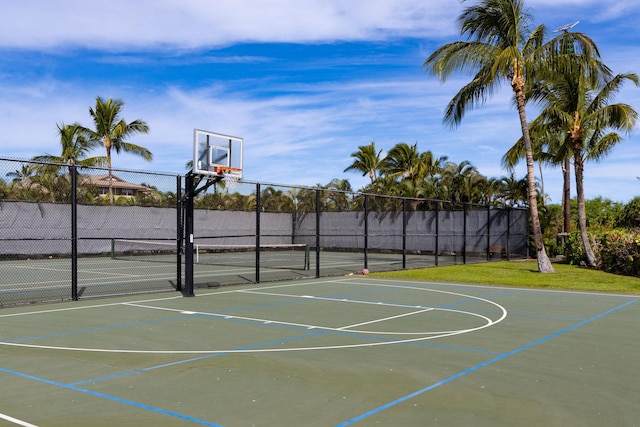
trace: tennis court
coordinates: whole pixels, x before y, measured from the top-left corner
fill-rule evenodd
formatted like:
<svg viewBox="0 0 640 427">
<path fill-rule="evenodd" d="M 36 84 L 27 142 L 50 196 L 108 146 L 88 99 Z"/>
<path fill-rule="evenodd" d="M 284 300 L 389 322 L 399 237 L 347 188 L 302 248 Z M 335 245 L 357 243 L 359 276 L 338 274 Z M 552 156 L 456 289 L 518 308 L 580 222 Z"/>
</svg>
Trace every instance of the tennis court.
<svg viewBox="0 0 640 427">
<path fill-rule="evenodd" d="M 264 282 L 311 278 L 321 276 L 341 276 L 362 272 L 364 254 L 356 252 L 321 251 L 322 263 L 305 244 L 275 245 L 261 245 L 259 270 L 256 270 L 256 253 L 254 245 L 199 245 L 195 247 L 194 262 L 194 280 L 196 288 L 210 288 L 227 285 L 257 283 L 257 271 Z M 181 259 L 181 267 L 184 272 L 184 261 L 176 249 L 176 244 L 159 241 L 111 240 L 112 251 L 79 258 L 76 266 L 79 299 L 176 290 L 177 286 L 177 260 Z M 34 303 L 67 301 L 71 299 L 71 288 L 69 283 L 73 267 L 68 257 L 48 257 L 13 259 L 6 257 L 0 261 L 0 307 Z M 394 270 L 434 266 L 435 261 L 434 255 L 406 255 L 387 253 L 372 253 L 367 255 L 368 267 L 372 272 Z M 440 255 L 439 265 L 456 264 L 456 257 Z M 482 262 L 475 260 L 469 256 L 466 262 Z"/>
<path fill-rule="evenodd" d="M 640 410 L 640 382 L 638 378 L 640 304 L 635 296 L 387 280 L 357 275 L 264 284 L 200 288 L 192 299 L 173 292 L 0 309 L 0 378 L 3 384 L 0 405 L 0 424 L 12 426 L 196 426 L 378 426 L 470 425 L 479 426 L 579 425 L 583 426 L 638 425 Z M 130 269 L 117 274 L 132 275 Z"/>
</svg>

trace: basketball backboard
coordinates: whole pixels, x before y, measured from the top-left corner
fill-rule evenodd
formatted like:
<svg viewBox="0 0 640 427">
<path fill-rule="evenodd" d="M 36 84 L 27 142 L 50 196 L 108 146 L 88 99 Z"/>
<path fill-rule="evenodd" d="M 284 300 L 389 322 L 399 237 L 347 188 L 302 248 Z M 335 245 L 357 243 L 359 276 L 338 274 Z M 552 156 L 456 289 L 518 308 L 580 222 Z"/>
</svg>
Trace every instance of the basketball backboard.
<svg viewBox="0 0 640 427">
<path fill-rule="evenodd" d="M 238 137 L 231 136 L 218 133 L 195 129 L 194 132 L 194 146 L 193 173 L 198 174 L 223 177 L 231 175 L 237 179 L 242 178 L 243 150 L 243 139 Z"/>
</svg>

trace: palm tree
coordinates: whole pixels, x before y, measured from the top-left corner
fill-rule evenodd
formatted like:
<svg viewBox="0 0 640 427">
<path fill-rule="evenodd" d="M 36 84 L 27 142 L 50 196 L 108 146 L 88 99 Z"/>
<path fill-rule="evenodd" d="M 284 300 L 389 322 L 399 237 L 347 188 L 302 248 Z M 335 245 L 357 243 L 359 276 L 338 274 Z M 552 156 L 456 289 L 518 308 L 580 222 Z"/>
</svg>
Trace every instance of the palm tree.
<svg viewBox="0 0 640 427">
<path fill-rule="evenodd" d="M 102 156 L 86 157 L 88 153 L 100 144 L 96 141 L 89 140 L 86 130 L 78 123 L 68 124 L 57 124 L 57 131 L 62 149 L 61 154 L 56 156 L 56 155 L 47 154 L 34 157 L 33 160 L 43 162 L 59 164 L 87 166 L 104 166 L 106 163 L 106 157 Z"/>
<path fill-rule="evenodd" d="M 20 184 L 24 188 L 30 185 L 34 176 L 37 171 L 36 167 L 30 164 L 23 164 L 20 169 L 6 174 L 6 177 L 12 178 L 13 184 Z"/>
<path fill-rule="evenodd" d="M 316 208 L 316 194 L 315 190 L 308 188 L 301 188 L 294 192 L 291 192 L 288 196 L 293 202 L 295 211 L 298 213 L 308 213 L 315 212 Z"/>
<path fill-rule="evenodd" d="M 611 77 L 604 76 L 601 82 L 589 78 L 583 73 L 581 64 L 577 63 L 575 67 L 557 75 L 543 84 L 539 95 L 544 101 L 546 107 L 532 125 L 551 135 L 558 135 L 556 140 L 561 142 L 561 150 L 572 153 L 576 186 L 578 225 L 588 265 L 596 266 L 596 259 L 589 240 L 587 232 L 584 187 L 584 166 L 586 161 L 593 160 L 598 161 L 607 154 L 622 139 L 616 130 L 628 133 L 633 129 L 637 121 L 638 113 L 628 104 L 610 104 L 615 95 L 619 92 L 625 82 L 630 81 L 636 85 L 640 85 L 640 78 L 635 74 L 621 74 Z"/>
<path fill-rule="evenodd" d="M 380 155 L 383 150 L 376 151 L 375 142 L 374 140 L 370 145 L 359 147 L 357 152 L 352 153 L 351 155 L 355 160 L 351 165 L 344 169 L 343 173 L 352 170 L 362 172 L 362 176 L 369 175 L 372 184 L 377 177 L 377 172 L 381 162 Z"/>
<path fill-rule="evenodd" d="M 393 176 L 389 175 L 383 175 L 378 178 L 372 183 L 364 187 L 361 191 L 366 193 L 370 193 L 374 194 L 392 196 L 397 196 L 401 195 L 398 181 Z"/>
<path fill-rule="evenodd" d="M 430 151 L 426 151 L 421 153 L 420 152 L 418 165 L 416 173 L 419 177 L 433 178 L 442 173 L 444 165 L 448 161 L 448 156 L 443 156 L 437 157 Z"/>
<path fill-rule="evenodd" d="M 289 197 L 288 194 L 271 186 L 268 186 L 261 191 L 260 196 L 261 205 L 260 207 L 261 211 L 272 212 L 289 212 L 292 210 L 293 206 Z"/>
<path fill-rule="evenodd" d="M 526 205 L 528 197 L 528 184 L 526 178 L 521 179 L 517 179 L 513 171 L 509 176 L 505 176 L 500 179 L 502 189 L 501 192 L 500 197 L 504 206 L 519 207 L 522 205 Z"/>
<path fill-rule="evenodd" d="M 466 160 L 458 164 L 451 162 L 446 163 L 442 173 L 442 180 L 447 186 L 449 190 L 449 197 L 452 202 L 471 202 L 474 196 L 474 186 L 487 179 L 479 173 L 476 167 Z"/>
<path fill-rule="evenodd" d="M 349 210 L 350 196 L 352 189 L 350 182 L 346 179 L 333 178 L 325 187 L 326 190 L 322 192 L 323 195 L 327 202 L 327 206 L 333 211 L 345 211 Z"/>
<path fill-rule="evenodd" d="M 499 199 L 502 193 L 502 181 L 498 178 L 489 178 L 479 174 L 480 179 L 478 179 L 474 189 L 475 195 L 473 202 L 488 205 L 500 206 Z"/>
<path fill-rule="evenodd" d="M 564 215 L 563 233 L 570 233 L 571 223 L 570 196 L 570 182 L 571 178 L 570 171 L 570 161 L 571 153 L 568 145 L 562 143 L 563 135 L 546 133 L 542 134 L 536 119 L 530 125 L 530 133 L 532 140 L 533 159 L 538 163 L 540 169 L 541 183 L 540 187 L 542 194 L 542 204 L 545 200 L 544 183 L 542 179 L 542 165 L 560 166 L 562 172 L 563 180 L 562 207 Z M 519 162 L 526 157 L 523 137 L 520 137 L 516 143 L 506 152 L 502 159 L 502 166 L 512 173 Z"/>
<path fill-rule="evenodd" d="M 388 175 L 401 178 L 401 180 L 406 179 L 413 180 L 419 161 L 419 155 L 417 147 L 417 143 L 411 146 L 405 143 L 398 143 L 390 150 L 385 158 L 381 162 L 381 169 Z"/>
<path fill-rule="evenodd" d="M 470 40 L 450 43 L 439 48 L 427 58 L 423 65 L 443 81 L 454 72 L 476 70 L 473 79 L 458 92 L 450 102 L 445 113 L 445 122 L 452 126 L 459 125 L 467 109 L 485 101 L 502 83 L 507 82 L 513 90 L 525 146 L 529 200 L 538 266 L 539 272 L 555 272 L 544 248 L 537 204 L 536 183 L 532 148 L 525 108 L 526 98 L 525 93 L 529 78 L 535 75 L 542 76 L 549 70 L 561 65 L 555 58 L 559 50 L 559 37 L 544 45 L 545 26 L 541 25 L 530 31 L 533 18 L 522 0 L 480 0 L 478 5 L 467 7 L 458 18 L 463 36 L 467 36 Z M 579 44 L 579 51 L 593 51 L 594 47 L 590 39 L 578 35 L 574 35 Z"/>
<path fill-rule="evenodd" d="M 90 107 L 89 111 L 94 123 L 95 129 L 84 129 L 87 133 L 90 141 L 95 141 L 104 146 L 106 153 L 106 160 L 109 177 L 109 199 L 113 202 L 113 190 L 111 185 L 112 177 L 112 169 L 111 154 L 113 148 L 118 154 L 122 151 L 139 156 L 148 161 L 152 160 L 152 153 L 146 148 L 127 142 L 126 139 L 130 136 L 137 133 L 148 133 L 149 129 L 148 125 L 143 121 L 138 119 L 128 123 L 120 115 L 124 105 L 123 101 L 116 99 L 111 99 L 104 100 L 97 96 L 95 108 Z"/>
<path fill-rule="evenodd" d="M 549 80 L 536 81 L 530 88 L 529 98 L 545 104 L 549 98 L 553 98 L 553 86 L 564 87 L 564 94 L 567 98 L 567 102 L 575 101 L 575 93 L 572 93 L 578 78 L 587 78 L 594 86 L 612 76 L 611 71 L 600 61 L 597 49 L 594 44 L 592 51 L 586 50 L 583 55 L 576 55 L 575 42 L 572 33 L 565 32 L 559 39 L 558 50 L 558 57 L 563 59 L 564 63 L 560 70 L 553 69 L 547 77 Z M 530 124 L 531 133 L 536 134 L 533 141 L 534 157 L 540 164 L 544 163 L 561 167 L 563 179 L 562 204 L 564 219 L 562 231 L 569 234 L 571 227 L 571 200 L 570 193 L 572 145 L 562 125 L 554 127 L 543 126 L 541 116 Z M 503 156 L 503 163 L 508 169 L 512 169 L 524 156 L 524 142 L 522 138 Z M 544 186 L 542 182 L 543 204 L 544 202 Z M 595 52 L 595 56 L 590 55 Z"/>
</svg>

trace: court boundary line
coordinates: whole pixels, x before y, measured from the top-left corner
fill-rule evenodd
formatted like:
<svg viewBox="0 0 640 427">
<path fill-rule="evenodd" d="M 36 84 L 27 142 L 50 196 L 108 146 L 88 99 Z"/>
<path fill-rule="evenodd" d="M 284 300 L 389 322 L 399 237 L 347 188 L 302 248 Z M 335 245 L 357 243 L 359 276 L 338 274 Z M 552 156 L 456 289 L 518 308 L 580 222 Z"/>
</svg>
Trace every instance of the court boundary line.
<svg viewBox="0 0 640 427">
<path fill-rule="evenodd" d="M 105 399 L 157 413 L 170 416 L 177 418 L 212 427 L 224 427 L 220 425 L 175 412 L 166 410 L 142 403 L 100 392 L 76 386 L 71 384 L 67 384 L 9 369 L 0 367 L 0 372 L 51 385 L 73 391 L 78 392 Z"/>
<path fill-rule="evenodd" d="M 376 278 L 371 279 L 383 282 L 424 284 L 446 286 L 454 286 L 478 288 L 497 289 L 503 290 L 508 289 L 516 291 L 546 292 L 555 293 L 562 293 L 578 295 L 597 296 L 622 297 L 627 298 L 640 298 L 640 294 L 630 294 L 610 292 L 604 292 L 580 290 L 560 289 L 552 288 L 544 289 L 531 287 L 527 287 L 504 285 L 476 284 L 472 283 L 450 282 L 424 281 L 399 278 L 396 279 Z M 370 279 L 356 278 L 350 279 L 346 278 L 344 279 L 336 279 L 333 281 L 340 282 L 354 280 L 368 280 Z M 367 284 L 363 282 L 362 284 Z"/>
<path fill-rule="evenodd" d="M 380 406 L 337 425 L 336 427 L 344 427 L 367 418 L 392 407 L 453 381 L 466 375 L 479 370 L 509 357 L 517 354 L 585 325 L 637 302 L 636 298 L 591 317 L 571 326 L 562 329 L 544 337 L 529 343 L 484 362 L 467 369 L 435 383 Z"/>
<path fill-rule="evenodd" d="M 0 419 L 3 419 L 12 423 L 25 427 L 39 427 L 35 425 L 30 423 L 10 416 L 2 413 L 0 413 Z"/>
<path fill-rule="evenodd" d="M 49 309 L 14 313 L 0 314 L 0 318 L 9 317 L 44 314 L 56 312 L 101 308 L 111 306 L 122 305 L 124 302 L 115 302 L 111 303 L 95 304 L 60 308 L 56 309 Z M 177 299 L 183 298 L 182 294 L 170 296 L 132 301 L 138 303 L 150 302 Z M 304 282 L 270 286 L 261 289 L 265 289 L 295 286 L 308 286 L 311 282 L 311 280 Z M 218 292 L 210 292 L 199 294 L 199 296 L 208 296 L 237 292 L 237 288 Z M 6 310 L 17 309 L 23 308 L 20 305 L 15 307 L 7 307 Z M 127 298 L 127 295 L 121 295 L 120 296 L 116 296 L 113 298 Z M 71 302 L 67 301 L 61 303 L 72 304 Z M 85 300 L 82 302 L 89 302 L 92 300 Z M 245 285 L 248 286 L 256 286 L 254 285 Z M 235 285 L 230 287 L 235 287 Z"/>
</svg>

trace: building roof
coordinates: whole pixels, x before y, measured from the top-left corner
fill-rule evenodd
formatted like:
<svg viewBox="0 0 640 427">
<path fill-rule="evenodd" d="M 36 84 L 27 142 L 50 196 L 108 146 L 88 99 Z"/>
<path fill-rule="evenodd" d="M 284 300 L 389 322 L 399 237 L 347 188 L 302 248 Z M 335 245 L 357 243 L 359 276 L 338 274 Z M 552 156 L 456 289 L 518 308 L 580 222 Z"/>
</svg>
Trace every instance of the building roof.
<svg viewBox="0 0 640 427">
<path fill-rule="evenodd" d="M 131 183 L 124 180 L 120 178 L 115 175 L 111 175 L 111 187 L 115 189 L 129 189 L 134 190 L 145 193 L 152 193 L 155 191 L 148 187 L 141 185 Z M 83 175 L 83 180 L 86 180 L 89 184 L 99 188 L 109 188 L 109 177 L 108 173 L 103 175 Z"/>
</svg>

